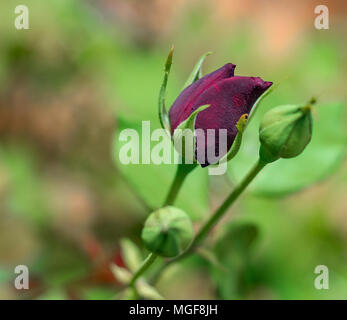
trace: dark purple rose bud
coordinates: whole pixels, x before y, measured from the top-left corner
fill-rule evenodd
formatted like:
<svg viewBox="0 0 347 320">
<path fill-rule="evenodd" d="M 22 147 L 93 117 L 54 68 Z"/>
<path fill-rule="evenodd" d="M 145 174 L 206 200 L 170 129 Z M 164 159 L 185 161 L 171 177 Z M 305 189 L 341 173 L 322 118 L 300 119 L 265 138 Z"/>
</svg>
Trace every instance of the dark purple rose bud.
<svg viewBox="0 0 347 320">
<path fill-rule="evenodd" d="M 216 159 L 215 163 L 224 156 L 231 147 L 238 132 L 236 125 L 241 116 L 245 114 L 249 114 L 256 101 L 272 84 L 272 82 L 267 82 L 258 77 L 252 77 L 234 76 L 235 65 L 230 63 L 225 65 L 221 68 L 199 79 L 182 91 L 170 109 L 169 114 L 171 129 L 171 133 L 198 108 L 203 105 L 210 105 L 210 107 L 198 113 L 195 124 L 195 129 L 202 129 L 204 133 L 205 144 L 204 145 L 205 150 L 199 150 L 199 143 L 197 143 L 196 155 L 200 153 L 204 155 L 206 161 L 199 161 L 203 167 L 211 164 L 208 160 L 207 155 L 213 153 Z M 218 129 L 227 129 L 227 150 L 222 151 L 219 155 L 219 138 Z M 215 139 L 207 140 L 207 129 L 215 129 Z M 197 133 L 197 141 L 199 141 L 199 133 Z"/>
</svg>

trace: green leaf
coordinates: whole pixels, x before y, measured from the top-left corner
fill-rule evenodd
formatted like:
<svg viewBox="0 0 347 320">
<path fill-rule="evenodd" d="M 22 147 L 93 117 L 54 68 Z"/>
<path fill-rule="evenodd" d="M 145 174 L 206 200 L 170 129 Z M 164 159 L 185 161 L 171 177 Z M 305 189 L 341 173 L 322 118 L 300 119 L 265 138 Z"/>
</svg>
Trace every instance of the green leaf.
<svg viewBox="0 0 347 320">
<path fill-rule="evenodd" d="M 141 265 L 143 258 L 143 257 L 140 250 L 139 249 L 131 240 L 124 238 L 125 239 L 121 239 L 120 243 L 122 255 L 125 264 L 130 271 L 134 272 L 138 271 L 137 270 Z"/>
<path fill-rule="evenodd" d="M 123 129 L 133 128 L 142 137 L 142 129 L 139 123 L 133 123 L 119 118 L 115 141 L 114 160 L 121 175 L 126 179 L 137 194 L 153 209 L 161 207 L 166 197 L 177 170 L 177 164 L 163 164 L 157 165 L 152 163 L 148 164 L 143 164 L 141 154 L 143 146 L 140 138 L 140 164 L 123 164 L 119 159 L 119 153 L 122 147 L 129 142 L 119 141 L 119 136 Z M 185 211 L 189 215 L 192 220 L 199 220 L 208 210 L 208 195 L 207 191 L 208 181 L 207 171 L 197 168 L 191 172 L 185 181 L 178 195 L 175 205 Z M 164 134 L 163 139 L 166 139 L 170 146 L 172 156 L 174 153 L 174 149 L 168 136 Z M 151 142 L 151 150 L 158 142 Z M 151 127 L 151 130 L 156 129 Z"/>
<path fill-rule="evenodd" d="M 159 96 L 159 100 L 158 104 L 159 108 L 158 110 L 159 114 L 159 118 L 162 128 L 166 130 L 170 134 L 171 130 L 170 128 L 170 124 L 168 114 L 166 110 L 165 103 L 166 89 L 169 75 L 172 63 L 172 59 L 173 55 L 174 47 L 172 46 L 167 58 L 164 69 L 165 73 L 162 85 L 160 91 Z"/>
<path fill-rule="evenodd" d="M 200 78 L 202 77 L 202 65 L 207 56 L 211 55 L 212 53 L 213 52 L 208 52 L 203 55 L 202 55 L 196 64 L 193 70 L 186 81 L 182 90 L 184 89 Z"/>
<path fill-rule="evenodd" d="M 223 258 L 223 256 L 226 256 L 226 247 L 228 251 L 242 254 L 246 254 L 246 253 L 254 243 L 260 233 L 256 224 L 251 222 L 241 220 L 237 220 L 228 224 L 224 229 L 216 244 L 216 252 L 217 256 Z"/>
<path fill-rule="evenodd" d="M 126 269 L 118 266 L 117 265 L 112 263 L 110 267 L 110 268 L 116 279 L 120 282 L 124 284 L 128 284 L 130 281 L 132 277 L 132 273 Z"/>
<path fill-rule="evenodd" d="M 263 171 L 250 186 L 249 190 L 262 195 L 279 196 L 298 191 L 315 183 L 327 177 L 338 168 L 345 156 L 347 147 L 347 139 L 344 116 L 345 109 L 344 104 L 336 102 L 317 106 L 313 112 L 313 132 L 311 141 L 302 154 L 295 158 L 291 159 L 281 159 L 267 166 Z M 259 147 L 258 135 L 259 125 L 258 121 L 254 121 L 248 128 L 244 136 L 243 147 L 233 161 L 233 165 L 228 168 L 228 174 L 233 180 L 240 181 L 258 157 Z M 264 114 L 266 110 L 261 110 L 257 116 L 257 120 Z"/>
<path fill-rule="evenodd" d="M 215 267 L 221 270 L 222 271 L 226 271 L 225 267 L 222 265 L 216 256 L 214 252 L 208 249 L 201 247 L 199 247 L 195 250 L 198 255 L 205 260 Z"/>
<path fill-rule="evenodd" d="M 255 240 L 258 238 L 259 232 L 257 225 L 251 222 L 240 220 L 238 221 L 234 221 L 226 225 L 221 235 L 217 241 L 215 248 L 216 257 L 223 267 L 222 269 L 212 264 L 212 274 L 216 282 L 219 294 L 222 299 L 238 299 L 243 297 L 246 289 L 246 271 L 250 264 L 250 259 L 254 251 Z"/>
</svg>

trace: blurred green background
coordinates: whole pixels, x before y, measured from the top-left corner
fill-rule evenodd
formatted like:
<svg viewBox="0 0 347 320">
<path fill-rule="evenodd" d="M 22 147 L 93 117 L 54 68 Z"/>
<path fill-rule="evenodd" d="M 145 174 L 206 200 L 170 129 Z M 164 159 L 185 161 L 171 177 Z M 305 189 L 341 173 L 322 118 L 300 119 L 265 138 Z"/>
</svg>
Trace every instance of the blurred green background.
<svg viewBox="0 0 347 320">
<path fill-rule="evenodd" d="M 152 166 L 124 167 L 113 162 L 116 129 L 125 124 L 135 126 L 142 120 L 151 120 L 154 128 L 159 126 L 157 115 L 157 97 L 163 74 L 163 65 L 171 44 L 175 44 L 174 62 L 169 80 L 168 105 L 173 102 L 198 58 L 205 52 L 214 51 L 204 63 L 204 71 L 209 72 L 228 62 L 237 64 L 235 74 L 261 77 L 280 85 L 262 104 L 247 133 L 241 152 L 229 166 L 228 175 L 208 178 L 206 170 L 196 169 L 180 194 L 177 204 L 189 213 L 197 225 L 220 203 L 255 160 L 258 147 L 257 127 L 263 111 L 279 104 L 304 103 L 316 96 L 314 137 L 311 144 L 299 159 L 279 161 L 261 176 L 230 212 L 227 218 L 214 231 L 207 244 L 209 250 L 167 270 L 158 284 L 158 289 L 165 298 L 195 299 L 347 299 L 347 208 L 346 115 L 347 45 L 345 40 L 347 28 L 347 3 L 343 1 L 323 1 L 329 8 L 330 30 L 314 29 L 314 8 L 322 1 L 180 0 L 66 0 L 28 1 L 2 0 L 0 4 L 0 299 L 98 299 L 114 297 L 122 287 L 109 268 L 111 262 L 123 264 L 118 240 L 127 236 L 140 246 L 140 230 L 150 207 L 157 207 L 166 193 L 174 173 L 174 166 Z M 28 265 L 30 273 L 30 290 L 16 290 L 13 286 L 15 265 Z M 25 3 L 29 9 L 30 30 L 16 30 L 14 8 Z M 326 265 L 329 269 L 329 290 L 317 290 L 314 286 L 316 265 Z"/>
</svg>

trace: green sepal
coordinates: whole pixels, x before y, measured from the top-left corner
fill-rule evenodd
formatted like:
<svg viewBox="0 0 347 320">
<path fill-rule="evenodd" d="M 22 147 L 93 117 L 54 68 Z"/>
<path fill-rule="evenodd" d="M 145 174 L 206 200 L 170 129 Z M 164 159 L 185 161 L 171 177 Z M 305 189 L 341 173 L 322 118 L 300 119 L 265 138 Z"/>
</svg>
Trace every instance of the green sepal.
<svg viewBox="0 0 347 320">
<path fill-rule="evenodd" d="M 178 141 L 182 141 L 182 148 L 181 150 L 177 150 L 178 152 L 182 151 L 182 155 L 181 153 L 182 158 L 186 159 L 186 163 L 194 163 L 195 161 L 195 151 L 194 153 L 195 145 L 195 140 L 196 140 L 194 132 L 195 132 L 195 124 L 197 115 L 202 111 L 208 108 L 211 105 L 203 105 L 199 107 L 193 112 L 192 112 L 188 118 L 179 124 L 179 125 L 175 130 L 172 137 L 174 144 L 175 148 L 177 147 L 177 143 Z M 185 130 L 190 130 L 193 134 L 193 139 L 187 142 L 185 138 L 184 139 L 184 134 Z M 192 151 L 190 155 L 186 155 L 185 153 L 186 147 L 186 143 L 191 141 L 192 145 L 188 145 L 187 149 Z M 187 157 L 189 157 L 191 162 L 187 162 Z"/>
<path fill-rule="evenodd" d="M 165 104 L 166 90 L 168 79 L 172 63 L 173 54 L 174 50 L 174 46 L 172 46 L 169 53 L 165 64 L 164 69 L 165 72 L 163 81 L 160 89 L 158 105 L 158 111 L 160 123 L 163 129 L 165 129 L 170 135 L 170 124 L 168 114 L 166 110 Z"/>
<path fill-rule="evenodd" d="M 203 55 L 202 55 L 194 67 L 193 70 L 189 76 L 183 87 L 183 89 L 184 89 L 200 78 L 202 77 L 202 65 L 207 56 L 211 55 L 212 53 L 213 52 L 208 52 Z"/>
<path fill-rule="evenodd" d="M 224 157 L 220 159 L 218 163 L 223 163 L 224 160 L 229 161 L 236 156 L 236 155 L 240 149 L 242 141 L 244 131 L 245 131 L 248 118 L 248 114 L 243 114 L 239 119 L 236 125 L 238 132 L 231 147 L 228 152 Z"/>
<path fill-rule="evenodd" d="M 274 91 L 274 90 L 278 88 L 282 81 L 280 81 L 280 82 L 274 85 L 273 85 L 268 89 L 257 99 L 252 108 L 248 118 L 248 124 L 253 117 L 256 111 L 259 107 L 260 103 L 262 102 L 264 98 Z"/>
<path fill-rule="evenodd" d="M 239 150 L 241 146 L 242 139 L 244 131 L 245 131 L 248 118 L 248 114 L 243 114 L 239 119 L 236 125 L 238 132 L 232 145 L 230 149 L 227 154 L 227 161 L 228 161 L 235 157 Z"/>
</svg>

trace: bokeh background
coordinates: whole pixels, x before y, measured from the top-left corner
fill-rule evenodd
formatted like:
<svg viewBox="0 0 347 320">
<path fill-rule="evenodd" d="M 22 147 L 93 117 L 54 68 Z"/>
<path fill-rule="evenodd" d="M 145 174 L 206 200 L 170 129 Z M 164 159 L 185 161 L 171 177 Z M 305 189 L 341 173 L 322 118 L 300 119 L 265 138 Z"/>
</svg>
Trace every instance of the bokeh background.
<svg viewBox="0 0 347 320">
<path fill-rule="evenodd" d="M 280 104 L 308 102 L 313 96 L 318 99 L 315 116 L 318 123 L 315 147 L 305 164 L 296 163 L 296 174 L 292 174 L 292 168 L 282 170 L 285 181 L 275 172 L 269 181 L 258 182 L 258 190 L 249 190 L 236 205 L 222 224 L 215 229 L 207 246 L 215 253 L 205 252 L 167 270 L 158 284 L 158 289 L 165 298 L 197 299 L 347 299 L 347 163 L 345 159 L 346 133 L 346 118 L 347 45 L 345 40 L 347 28 L 347 3 L 343 1 L 317 1 L 221 0 L 211 1 L 189 0 L 32 0 L 28 1 L 2 0 L 0 4 L 0 299 L 113 299 L 122 286 L 110 271 L 110 263 L 123 264 L 119 241 L 124 236 L 140 246 L 140 230 L 150 207 L 156 204 L 156 187 L 166 193 L 171 179 L 154 170 L 146 173 L 132 173 L 114 163 L 115 132 L 121 120 L 136 123 L 142 120 L 151 120 L 157 127 L 157 97 L 163 74 L 163 64 L 171 44 L 175 44 L 175 56 L 169 82 L 168 103 L 173 101 L 198 58 L 205 52 L 213 51 L 204 64 L 204 72 L 211 71 L 227 62 L 237 64 L 236 74 L 257 76 L 281 84 L 261 107 L 265 109 Z M 236 159 L 228 176 L 204 178 L 203 184 L 198 176 L 183 191 L 179 203 L 183 203 L 185 194 L 189 201 L 186 205 L 197 226 L 223 199 L 247 162 Z M 30 272 L 30 290 L 17 291 L 14 287 L 14 267 L 19 264 L 28 265 Z M 330 30 L 314 29 L 314 8 L 322 2 L 329 7 Z M 25 3 L 29 8 L 30 30 L 15 30 L 15 6 Z M 316 290 L 314 285 L 316 265 L 327 265 L 330 273 L 330 290 Z M 148 205 L 148 192 L 153 197 Z"/>
</svg>

